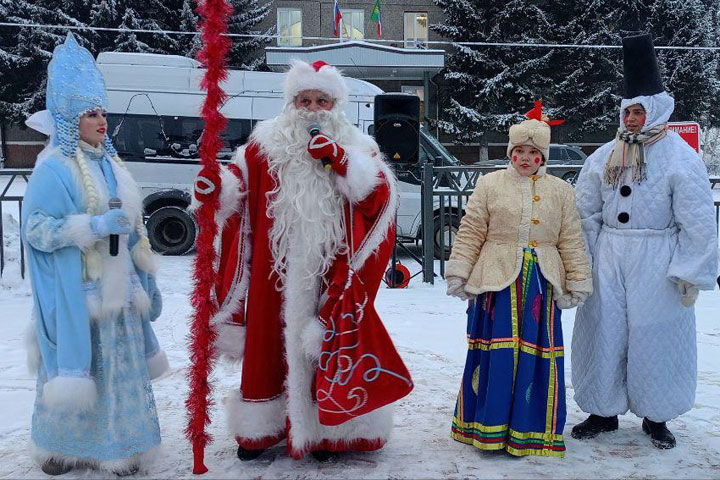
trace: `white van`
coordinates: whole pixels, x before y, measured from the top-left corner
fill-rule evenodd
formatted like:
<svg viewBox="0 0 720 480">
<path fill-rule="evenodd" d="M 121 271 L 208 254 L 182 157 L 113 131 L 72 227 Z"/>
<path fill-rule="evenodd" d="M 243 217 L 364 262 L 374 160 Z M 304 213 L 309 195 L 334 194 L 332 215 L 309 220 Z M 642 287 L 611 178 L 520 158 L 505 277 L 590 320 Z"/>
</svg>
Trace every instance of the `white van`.
<svg viewBox="0 0 720 480">
<path fill-rule="evenodd" d="M 200 168 L 198 148 L 203 127 L 199 114 L 205 95 L 199 86 L 205 71 L 196 60 L 179 56 L 148 54 L 105 52 L 98 55 L 97 63 L 106 81 L 109 109 L 109 131 L 115 146 L 142 189 L 149 237 L 154 249 L 165 254 L 184 254 L 194 247 L 196 225 L 186 209 L 190 203 L 193 181 Z M 245 143 L 255 123 L 278 115 L 284 105 L 282 90 L 284 74 L 268 72 L 231 71 L 223 87 L 229 96 L 221 110 L 229 120 L 228 127 L 222 135 L 223 147 L 217 158 L 221 161 L 229 161 L 237 147 Z M 400 199 L 398 215 L 398 236 L 406 241 L 414 241 L 420 237 L 420 181 L 421 167 L 429 158 L 437 165 L 459 165 L 458 161 L 425 129 L 421 129 L 420 158 L 418 165 L 398 172 Z M 348 77 L 350 101 L 345 112 L 349 120 L 367 133 L 372 133 L 375 96 L 384 92 L 370 83 Z M 457 221 L 447 222 L 446 230 L 459 224 L 460 212 L 454 212 Z M 438 223 L 436 235 L 440 235 Z"/>
</svg>

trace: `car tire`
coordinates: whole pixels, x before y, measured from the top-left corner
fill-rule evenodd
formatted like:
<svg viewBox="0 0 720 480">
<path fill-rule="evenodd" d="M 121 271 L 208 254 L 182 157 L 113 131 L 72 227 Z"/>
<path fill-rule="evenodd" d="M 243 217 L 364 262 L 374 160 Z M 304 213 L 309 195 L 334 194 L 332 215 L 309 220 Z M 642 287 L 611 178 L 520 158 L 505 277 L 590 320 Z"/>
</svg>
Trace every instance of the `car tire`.
<svg viewBox="0 0 720 480">
<path fill-rule="evenodd" d="M 157 253 L 164 255 L 183 255 L 187 253 L 194 247 L 197 230 L 197 226 L 192 216 L 183 208 L 176 206 L 166 206 L 154 211 L 150 216 L 146 224 L 149 240 L 153 250 Z"/>
<path fill-rule="evenodd" d="M 443 242 L 441 234 L 441 228 L 440 215 L 436 215 L 433 219 L 433 244 L 434 258 L 439 259 L 444 258 L 444 260 L 449 260 L 451 249 L 450 239 L 456 237 L 460 224 L 460 217 L 454 213 L 449 213 L 444 216 L 443 221 L 444 232 L 443 233 L 445 237 Z"/>
<path fill-rule="evenodd" d="M 579 173 L 578 171 L 572 171 L 564 174 L 562 177 L 563 180 L 572 185 L 575 185 L 578 177 Z"/>
</svg>

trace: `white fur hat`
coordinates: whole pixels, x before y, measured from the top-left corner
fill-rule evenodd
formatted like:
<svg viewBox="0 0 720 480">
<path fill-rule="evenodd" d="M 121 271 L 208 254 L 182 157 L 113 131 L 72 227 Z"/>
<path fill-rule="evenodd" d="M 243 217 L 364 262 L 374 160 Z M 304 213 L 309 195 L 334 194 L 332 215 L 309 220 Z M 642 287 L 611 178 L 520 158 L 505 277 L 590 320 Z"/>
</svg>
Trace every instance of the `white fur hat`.
<svg viewBox="0 0 720 480">
<path fill-rule="evenodd" d="M 348 103 L 349 91 L 344 78 L 338 69 L 321 61 L 316 61 L 312 65 L 299 60 L 292 60 L 290 69 L 286 75 L 284 90 L 285 99 L 286 103 L 292 103 L 297 95 L 301 92 L 307 90 L 318 90 L 326 93 L 334 99 L 336 103 L 343 106 Z"/>
<path fill-rule="evenodd" d="M 536 148 L 541 152 L 546 162 L 549 157 L 549 146 L 551 137 L 550 132 L 550 125 L 544 121 L 540 121 L 535 119 L 529 119 L 511 126 L 509 132 L 509 140 L 507 148 L 507 156 L 511 157 L 512 151 L 516 146 L 525 145 L 531 146 Z"/>
</svg>

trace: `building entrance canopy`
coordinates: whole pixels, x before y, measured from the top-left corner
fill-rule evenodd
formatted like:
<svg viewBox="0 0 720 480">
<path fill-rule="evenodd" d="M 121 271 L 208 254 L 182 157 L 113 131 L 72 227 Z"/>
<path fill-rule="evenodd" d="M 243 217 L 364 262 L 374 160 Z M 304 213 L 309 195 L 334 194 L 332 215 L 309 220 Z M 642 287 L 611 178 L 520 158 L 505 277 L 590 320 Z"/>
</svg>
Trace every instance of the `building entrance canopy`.
<svg viewBox="0 0 720 480">
<path fill-rule="evenodd" d="M 290 60 L 295 58 L 310 63 L 320 60 L 339 68 L 348 76 L 365 80 L 423 80 L 426 76 L 433 77 L 444 67 L 445 50 L 415 49 L 378 45 L 360 41 L 347 41 L 328 45 L 304 47 L 266 47 L 266 63 L 272 71 L 284 71 L 288 68 Z"/>
</svg>

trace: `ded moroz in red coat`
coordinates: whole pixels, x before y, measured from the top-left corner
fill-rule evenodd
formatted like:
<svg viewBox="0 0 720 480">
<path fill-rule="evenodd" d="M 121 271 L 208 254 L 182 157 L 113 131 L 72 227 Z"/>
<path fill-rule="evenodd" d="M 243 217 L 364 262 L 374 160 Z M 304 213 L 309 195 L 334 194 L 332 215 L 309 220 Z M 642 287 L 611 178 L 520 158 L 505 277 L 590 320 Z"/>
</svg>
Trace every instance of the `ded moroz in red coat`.
<svg viewBox="0 0 720 480">
<path fill-rule="evenodd" d="M 324 325 L 318 320 L 318 313 L 327 302 L 337 301 L 338 290 L 347 289 L 348 256 L 339 253 L 325 277 L 308 280 L 302 268 L 305 255 L 301 243 L 288 246 L 286 279 L 283 285 L 272 268 L 273 262 L 269 237 L 273 222 L 268 216 L 268 194 L 276 185 L 268 169 L 268 152 L 274 119 L 258 124 L 249 144 L 239 149 L 233 164 L 222 171 L 221 208 L 218 217 L 221 233 L 219 269 L 215 289 L 220 309 L 213 321 L 218 332 L 217 350 L 234 358 L 243 358 L 241 386 L 226 401 L 229 428 L 240 446 L 246 449 L 266 449 L 287 438 L 287 453 L 298 459 L 310 451 L 376 450 L 384 445 L 392 427 L 391 406 L 387 405 L 356 417 L 349 408 L 348 414 L 326 423 L 343 423 L 333 426 L 320 424 L 315 383 L 319 356 L 323 347 Z M 343 144 L 347 154 L 347 172 L 344 177 L 332 171 L 336 186 L 345 198 L 346 223 L 352 217 L 354 255 L 351 262 L 355 273 L 352 285 L 367 293 L 367 302 L 357 305 L 363 309 L 358 317 L 371 319 L 377 327 L 372 333 L 384 346 L 366 357 L 379 358 L 376 369 L 366 364 L 359 369 L 372 370 L 366 377 L 384 377 L 383 391 L 375 384 L 375 397 L 391 394 L 385 385 L 396 381 L 392 399 L 374 398 L 376 405 L 384 405 L 408 393 L 412 387 L 409 375 L 375 313 L 373 303 L 394 244 L 394 219 L 397 205 L 396 180 L 383 160 L 374 141 L 357 130 L 353 143 Z M 343 385 L 336 390 L 347 393 L 354 385 Z M 352 377 L 352 382 L 362 381 L 360 372 Z M 360 402 L 354 394 L 342 400 Z M 334 279 L 335 293 L 327 292 Z"/>
</svg>

